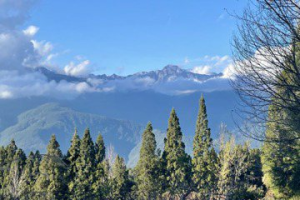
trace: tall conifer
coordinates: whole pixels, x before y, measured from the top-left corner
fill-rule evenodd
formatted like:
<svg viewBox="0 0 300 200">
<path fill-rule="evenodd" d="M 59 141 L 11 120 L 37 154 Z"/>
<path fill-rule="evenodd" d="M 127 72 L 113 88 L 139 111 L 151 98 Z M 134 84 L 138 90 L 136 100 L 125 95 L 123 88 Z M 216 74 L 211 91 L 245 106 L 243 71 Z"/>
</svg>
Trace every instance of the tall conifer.
<svg viewBox="0 0 300 200">
<path fill-rule="evenodd" d="M 147 200 L 148 199 L 156 199 L 161 191 L 160 189 L 160 185 L 158 181 L 159 176 L 158 171 L 158 157 L 156 154 L 156 142 L 155 137 L 151 123 L 148 124 L 143 134 L 142 139 L 142 145 L 140 151 L 140 155 L 139 160 L 135 169 L 136 173 L 136 177 L 137 193 L 139 199 Z"/>
<path fill-rule="evenodd" d="M 117 156 L 114 163 L 113 170 L 113 174 L 111 186 L 111 198 L 114 199 L 118 199 L 123 200 L 127 199 L 129 194 L 130 194 L 131 190 L 128 173 L 128 172 L 124 161 L 125 160 L 118 155 Z"/>
<path fill-rule="evenodd" d="M 76 128 L 73 137 L 71 141 L 71 145 L 67 153 L 66 159 L 68 166 L 68 184 L 69 190 L 71 194 L 74 193 L 74 179 L 76 175 L 77 171 L 77 167 L 76 165 L 78 158 L 79 160 L 80 146 L 80 139 L 77 133 L 77 129 Z"/>
<path fill-rule="evenodd" d="M 205 195 L 207 199 L 211 194 L 213 189 L 216 184 L 216 173 L 217 173 L 215 165 L 217 164 L 217 157 L 215 154 L 214 149 L 211 148 L 212 144 L 212 141 L 210 129 L 208 126 L 207 112 L 204 97 L 202 96 L 200 100 L 200 106 L 197 120 L 196 124 L 196 128 L 195 135 L 193 143 L 193 152 L 194 156 L 192 160 L 193 166 L 193 181 L 195 185 L 197 193 L 198 191 L 202 197 L 202 199 Z"/>
<path fill-rule="evenodd" d="M 106 195 L 107 187 L 106 189 L 106 184 L 108 184 L 107 179 L 107 175 L 105 169 L 105 163 L 103 162 L 105 157 L 105 147 L 103 138 L 101 134 L 99 132 L 95 145 L 95 166 L 94 177 L 95 179 L 93 185 L 94 194 L 95 198 L 102 199 L 104 199 Z"/>
<path fill-rule="evenodd" d="M 25 165 L 21 179 L 22 179 L 21 186 L 21 198 L 19 199 L 32 199 L 33 197 L 33 187 L 35 183 L 35 177 L 33 171 L 34 170 L 35 154 L 32 152 L 30 152 L 26 160 L 26 165 Z"/>
<path fill-rule="evenodd" d="M 37 194 L 37 198 L 51 199 L 65 199 L 67 192 L 67 184 L 65 175 L 66 171 L 66 166 L 63 160 L 63 156 L 61 151 L 59 147 L 59 143 L 56 140 L 55 135 L 52 135 L 49 143 L 47 147 L 47 153 L 43 157 L 39 168 L 40 174 L 35 184 L 35 190 Z"/>
<path fill-rule="evenodd" d="M 93 174 L 95 167 L 95 149 L 94 144 L 91 137 L 89 129 L 86 129 L 83 137 L 80 143 L 80 148 L 79 159 L 77 159 L 76 164 L 77 172 L 75 177 L 74 186 L 74 191 L 71 195 L 72 199 L 93 199 L 93 195 L 92 184 L 94 181 L 94 174 Z"/>
<path fill-rule="evenodd" d="M 25 164 L 26 158 L 26 156 L 22 149 L 18 149 L 15 154 L 11 163 L 10 169 L 9 171 L 8 178 L 9 182 L 7 188 L 8 195 L 6 195 L 6 198 L 18 199 L 21 197 L 22 191 L 21 182 L 22 182 L 21 178 L 23 169 Z"/>
<path fill-rule="evenodd" d="M 163 155 L 163 159 L 165 171 L 166 192 L 170 195 L 174 197 L 180 198 L 184 198 L 190 192 L 191 176 L 191 161 L 189 156 L 185 152 L 185 146 L 182 140 L 182 134 L 178 118 L 174 109 L 172 109 L 169 120 L 167 132 L 167 137 L 165 140 L 165 145 Z"/>
</svg>

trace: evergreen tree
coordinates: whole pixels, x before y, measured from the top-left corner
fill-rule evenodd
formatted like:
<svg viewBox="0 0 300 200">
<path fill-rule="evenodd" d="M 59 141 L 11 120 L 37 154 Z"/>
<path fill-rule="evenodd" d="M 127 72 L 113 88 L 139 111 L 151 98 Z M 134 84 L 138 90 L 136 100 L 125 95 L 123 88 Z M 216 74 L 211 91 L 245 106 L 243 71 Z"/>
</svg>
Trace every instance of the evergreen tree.
<svg viewBox="0 0 300 200">
<path fill-rule="evenodd" d="M 14 159 L 14 157 L 18 149 L 18 148 L 13 138 L 10 143 L 5 149 L 5 164 L 6 165 L 2 166 L 3 170 L 3 177 L 4 179 L 2 185 L 2 191 L 1 191 L 5 198 L 9 198 L 6 196 L 8 195 L 8 191 L 7 187 L 8 189 L 10 182 L 9 174 L 10 172 L 11 165 Z"/>
<path fill-rule="evenodd" d="M 289 114 L 285 111 L 276 109 L 275 105 L 270 106 L 269 113 L 269 121 L 267 125 L 266 136 L 270 140 L 265 142 L 262 148 L 262 158 L 264 177 L 264 182 L 268 189 L 270 194 L 271 193 L 277 198 L 286 198 L 290 197 L 300 191 L 299 187 L 300 181 L 300 147 L 299 141 L 291 139 L 294 137 L 293 131 L 285 127 L 284 123 L 276 123 L 277 118 L 285 118 L 286 121 Z M 286 142 L 289 141 L 289 144 Z"/>
<path fill-rule="evenodd" d="M 32 199 L 34 195 L 33 192 L 33 187 L 35 183 L 36 179 L 34 172 L 35 154 L 32 152 L 30 152 L 26 160 L 26 164 L 23 171 L 21 179 L 22 179 L 21 186 L 21 195 L 20 199 L 25 199 L 23 200 Z"/>
<path fill-rule="evenodd" d="M 25 165 L 26 157 L 25 153 L 20 149 L 18 149 L 15 154 L 12 161 L 11 162 L 8 178 L 9 181 L 7 189 L 8 194 L 5 198 L 9 197 L 13 199 L 19 199 L 22 193 L 22 189 L 21 185 L 22 181 L 21 177 L 24 166 Z"/>
<path fill-rule="evenodd" d="M 34 159 L 34 163 L 32 171 L 34 179 L 37 180 L 38 176 L 39 178 L 40 173 L 39 168 L 41 163 L 42 157 L 39 151 L 38 150 L 35 152 Z"/>
<path fill-rule="evenodd" d="M 0 199 L 1 199 L 5 198 L 3 197 L 4 193 L 4 187 L 5 187 L 4 183 L 6 171 L 6 161 L 7 155 L 6 150 L 2 145 L 0 148 Z"/>
<path fill-rule="evenodd" d="M 69 167 L 68 170 L 68 184 L 69 190 L 71 194 L 74 193 L 74 179 L 76 175 L 77 171 L 77 169 L 76 164 L 79 158 L 80 150 L 80 139 L 77 133 L 77 129 L 76 128 L 73 137 L 71 141 L 71 145 L 67 153 L 66 160 L 67 163 Z"/>
<path fill-rule="evenodd" d="M 226 143 L 221 149 L 219 154 L 220 164 L 220 170 L 218 176 L 218 186 L 220 198 L 225 199 L 239 200 L 242 199 L 254 199 L 252 200 L 263 198 L 264 194 L 263 188 L 259 180 L 261 180 L 261 173 L 259 173 L 259 166 L 255 166 L 259 161 L 255 160 L 257 157 L 250 153 L 250 144 L 246 143 L 243 145 L 236 145 L 234 137 L 231 137 L 229 142 Z M 251 171 L 255 169 L 256 172 Z"/>
<path fill-rule="evenodd" d="M 106 189 L 105 185 L 108 184 L 107 181 L 107 175 L 105 174 L 106 172 L 104 168 L 105 168 L 106 163 L 103 163 L 105 156 L 105 147 L 103 138 L 101 134 L 99 134 L 96 141 L 95 146 L 95 159 L 96 163 L 94 175 L 95 180 L 93 184 L 94 196 L 99 199 L 104 199 L 106 195 Z"/>
<path fill-rule="evenodd" d="M 146 200 L 147 199 L 156 199 L 161 191 L 160 189 L 160 185 L 158 181 L 159 179 L 158 168 L 159 162 L 158 164 L 159 159 L 156 153 L 156 142 L 155 137 L 151 123 L 148 124 L 143 134 L 142 139 L 142 145 L 140 151 L 140 155 L 139 160 L 135 169 L 136 175 L 135 179 L 137 187 L 137 193 L 138 199 Z"/>
<path fill-rule="evenodd" d="M 36 197 L 39 199 L 43 198 L 44 199 L 64 199 L 67 193 L 67 184 L 65 175 L 66 171 L 66 166 L 63 160 L 63 156 L 61 151 L 59 147 L 59 143 L 56 140 L 55 135 L 52 135 L 51 139 L 47 147 L 47 154 L 44 155 L 39 168 L 40 174 L 36 182 L 35 186 L 35 190 L 37 194 Z"/>
<path fill-rule="evenodd" d="M 269 107 L 266 137 L 262 150 L 262 160 L 264 176 L 264 182 L 268 189 L 276 198 L 288 198 L 295 194 L 300 194 L 300 139 L 300 115 L 298 107 L 299 92 L 297 88 L 299 84 L 300 49 L 300 43 L 297 37 L 295 35 L 291 42 L 291 52 L 290 57 L 285 58 L 287 63 L 291 63 L 290 60 L 295 60 L 295 62 L 287 65 L 287 67 L 282 70 L 280 75 L 276 77 L 278 83 L 274 89 L 272 90 L 279 94 L 271 99 L 271 104 Z M 300 28 L 298 27 L 297 35 L 299 35 Z M 289 105 L 287 107 L 281 106 L 287 104 Z"/>
<path fill-rule="evenodd" d="M 92 185 L 94 181 L 94 174 L 93 174 L 95 167 L 95 149 L 94 144 L 90 135 L 90 130 L 86 129 L 83 137 L 80 143 L 80 148 L 79 159 L 77 159 L 76 164 L 77 171 L 74 182 L 73 191 L 75 191 L 71 193 L 71 198 L 74 199 L 94 199 L 93 194 Z"/>
<path fill-rule="evenodd" d="M 95 159 L 96 163 L 101 163 L 105 158 L 105 147 L 103 137 L 99 132 L 99 134 L 96 141 L 95 146 Z"/>
<path fill-rule="evenodd" d="M 188 195 L 191 189 L 191 161 L 189 156 L 185 152 L 185 146 L 182 140 L 182 134 L 178 118 L 174 109 L 172 109 L 169 120 L 167 132 L 167 137 L 165 140 L 165 144 L 164 151 L 162 157 L 164 168 L 164 174 L 166 189 L 166 193 L 171 196 L 179 198 L 183 198 Z"/>
<path fill-rule="evenodd" d="M 123 200 L 127 199 L 127 198 L 131 191 L 131 185 L 129 179 L 128 171 L 127 171 L 125 163 L 123 158 L 122 158 L 117 155 L 113 168 L 113 174 L 111 186 L 111 199 L 116 199 Z"/>
<path fill-rule="evenodd" d="M 102 178 L 104 184 L 101 187 L 101 194 L 104 200 L 105 199 L 109 199 L 111 198 L 113 193 L 112 188 L 112 176 L 111 167 L 109 163 L 108 159 L 105 159 L 102 163 L 103 170 L 103 174 L 104 176 Z"/>
<path fill-rule="evenodd" d="M 213 148 L 211 148 L 212 144 L 212 141 L 210 129 L 208 126 L 208 121 L 206 107 L 203 95 L 200 100 L 200 106 L 197 120 L 196 124 L 196 128 L 195 135 L 193 143 L 193 152 L 194 156 L 192 160 L 193 166 L 193 181 L 195 185 L 196 190 L 202 198 L 208 198 L 211 194 L 215 188 L 214 187 L 216 184 L 217 179 L 216 176 L 217 173 L 215 165 L 217 164 L 217 157 L 215 152 Z"/>
</svg>

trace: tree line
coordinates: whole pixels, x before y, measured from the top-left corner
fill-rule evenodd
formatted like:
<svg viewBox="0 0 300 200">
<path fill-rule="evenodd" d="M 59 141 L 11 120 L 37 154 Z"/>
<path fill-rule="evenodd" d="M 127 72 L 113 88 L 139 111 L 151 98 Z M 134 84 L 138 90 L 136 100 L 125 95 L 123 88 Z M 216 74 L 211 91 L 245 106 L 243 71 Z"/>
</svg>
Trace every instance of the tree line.
<svg viewBox="0 0 300 200">
<path fill-rule="evenodd" d="M 54 135 L 52 135 L 45 154 L 40 154 L 39 151 L 31 152 L 26 156 L 22 149 L 18 148 L 13 140 L 7 147 L 0 147 L 0 191 L 1 199 L 76 199 L 80 200 L 87 199 L 139 199 L 143 200 L 164 199 L 262 199 L 268 190 L 265 182 L 271 181 L 274 186 L 282 174 L 269 176 L 264 170 L 271 163 L 263 156 L 268 154 L 268 148 L 258 149 L 251 149 L 249 142 L 237 145 L 233 136 L 228 139 L 221 137 L 217 151 L 215 149 L 208 124 L 207 112 L 204 98 L 201 96 L 199 112 L 196 123 L 196 129 L 193 144 L 193 156 L 188 155 L 185 151 L 185 146 L 178 116 L 173 108 L 171 112 L 163 151 L 157 149 L 155 137 L 151 123 L 147 125 L 143 133 L 139 159 L 137 165 L 132 169 L 128 169 L 123 158 L 117 156 L 113 160 L 106 158 L 106 150 L 102 134 L 98 135 L 96 142 L 92 140 L 89 129 L 86 129 L 81 139 L 75 130 L 70 147 L 66 155 L 61 152 L 59 145 Z M 286 196 L 290 196 L 298 189 L 291 186 L 296 182 L 287 176 L 285 180 L 280 181 L 290 182 L 284 188 L 278 185 Z M 300 177 L 294 177 L 298 182 Z"/>
</svg>

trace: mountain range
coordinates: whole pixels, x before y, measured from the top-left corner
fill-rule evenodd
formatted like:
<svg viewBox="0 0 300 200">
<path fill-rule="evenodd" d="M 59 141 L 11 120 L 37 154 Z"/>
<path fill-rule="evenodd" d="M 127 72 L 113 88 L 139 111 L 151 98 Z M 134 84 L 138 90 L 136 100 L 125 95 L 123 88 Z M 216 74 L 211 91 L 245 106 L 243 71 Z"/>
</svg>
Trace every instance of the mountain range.
<svg viewBox="0 0 300 200">
<path fill-rule="evenodd" d="M 41 73 L 50 81 L 84 82 L 101 90 L 97 92 L 83 93 L 75 98 L 63 99 L 43 96 L 27 97 L 12 99 L 0 99 L 0 106 L 0 145 L 6 145 L 13 137 L 17 144 L 27 152 L 31 150 L 39 150 L 44 152 L 51 134 L 56 134 L 61 147 L 64 152 L 68 149 L 72 135 L 76 126 L 81 136 L 85 128 L 89 127 L 94 140 L 99 132 L 103 134 L 106 145 L 112 145 L 117 153 L 124 157 L 129 165 L 133 166 L 137 160 L 142 130 L 150 120 L 153 124 L 157 138 L 158 147 L 163 149 L 163 140 L 167 127 L 169 114 L 172 108 L 175 108 L 179 116 L 187 151 L 191 153 L 194 132 L 200 97 L 204 95 L 206 100 L 210 126 L 213 138 L 217 138 L 220 124 L 225 122 L 229 129 L 234 129 L 235 122 L 232 117 L 232 113 L 239 100 L 230 86 L 228 79 L 224 79 L 221 74 L 197 74 L 174 65 L 168 65 L 161 70 L 138 73 L 126 76 L 110 75 L 95 75 L 91 74 L 83 77 L 75 77 L 52 71 L 46 68 L 36 68 L 36 72 Z M 104 88 L 113 88 L 110 90 L 104 90 Z"/>
<path fill-rule="evenodd" d="M 63 81 L 74 82 L 84 82 L 93 87 L 98 89 L 102 92 L 113 92 L 117 91 L 120 92 L 137 91 L 152 90 L 161 93 L 171 95 L 177 95 L 188 94 L 199 91 L 230 90 L 230 87 L 228 83 L 228 79 L 224 79 L 222 73 L 202 74 L 195 73 L 189 70 L 183 69 L 175 65 L 166 65 L 163 69 L 154 71 L 137 73 L 125 76 L 119 76 L 115 74 L 109 76 L 104 74 L 102 75 L 97 75 L 91 74 L 81 77 L 77 77 L 55 72 L 43 67 L 36 68 L 34 70 L 43 74 L 49 81 L 53 80 L 57 82 Z"/>
</svg>

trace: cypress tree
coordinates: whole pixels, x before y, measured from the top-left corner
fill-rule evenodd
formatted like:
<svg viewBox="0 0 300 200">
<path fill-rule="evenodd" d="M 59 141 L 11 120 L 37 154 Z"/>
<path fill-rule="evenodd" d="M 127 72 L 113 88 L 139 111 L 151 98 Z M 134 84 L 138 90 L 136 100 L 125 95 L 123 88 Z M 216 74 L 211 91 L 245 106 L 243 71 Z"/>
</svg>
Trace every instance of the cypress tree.
<svg viewBox="0 0 300 200">
<path fill-rule="evenodd" d="M 73 199 L 93 199 L 93 194 L 92 185 L 94 181 L 93 174 L 95 167 L 95 149 L 94 144 L 90 135 L 90 130 L 86 129 L 83 137 L 80 143 L 80 148 L 79 159 L 77 159 L 76 164 L 77 171 L 74 182 L 74 189 L 73 187 L 74 192 L 72 192 L 71 197 Z"/>
<path fill-rule="evenodd" d="M 68 184 L 69 190 L 71 194 L 74 193 L 74 179 L 76 175 L 77 171 L 77 169 L 76 164 L 79 157 L 80 149 L 80 139 L 77 133 L 77 129 L 76 128 L 73 137 L 71 141 L 71 145 L 67 153 L 66 160 L 67 163 L 69 167 L 68 170 Z"/>
<path fill-rule="evenodd" d="M 165 138 L 165 144 L 164 151 L 162 157 L 164 168 L 164 174 L 166 189 L 166 193 L 171 196 L 179 198 L 183 198 L 188 195 L 191 189 L 190 185 L 191 181 L 191 161 L 189 156 L 185 152 L 185 146 L 182 140 L 182 134 L 178 118 L 174 109 L 172 109 L 169 120 L 167 132 L 167 138 Z"/>
<path fill-rule="evenodd" d="M 109 163 L 108 159 L 105 159 L 102 163 L 103 170 L 103 174 L 104 176 L 102 178 L 104 184 L 101 187 L 101 194 L 104 200 L 105 199 L 110 199 L 112 195 L 112 184 L 111 167 Z"/>
<path fill-rule="evenodd" d="M 112 190 L 111 197 L 112 199 L 116 199 L 123 200 L 127 199 L 127 198 L 131 191 L 131 187 L 129 180 L 128 172 L 123 158 L 122 158 L 117 155 L 117 156 L 114 163 L 113 170 L 113 174 L 111 186 L 111 192 Z"/>
<path fill-rule="evenodd" d="M 7 188 L 9 187 L 10 181 L 9 175 L 10 171 L 11 165 L 14 159 L 14 157 L 18 149 L 18 148 L 13 138 L 10 143 L 5 149 L 5 165 L 1 167 L 3 167 L 3 177 L 4 179 L 2 185 L 2 190 L 4 197 L 9 198 L 7 197 L 8 193 Z"/>
<path fill-rule="evenodd" d="M 24 166 L 25 165 L 26 157 L 25 153 L 20 149 L 18 149 L 15 154 L 12 161 L 11 160 L 11 164 L 8 177 L 8 185 L 7 189 L 8 195 L 5 197 L 9 197 L 13 199 L 19 199 L 21 195 L 22 190 L 21 183 L 21 177 Z"/>
<path fill-rule="evenodd" d="M 34 163 L 32 171 L 34 179 L 37 180 L 38 176 L 39 178 L 40 173 L 39 168 L 41 163 L 42 157 L 39 151 L 38 150 L 35 152 L 34 159 Z"/>
<path fill-rule="evenodd" d="M 200 106 L 197 120 L 196 124 L 196 128 L 195 135 L 193 143 L 193 152 L 194 156 L 192 160 L 193 166 L 193 183 L 194 181 L 196 191 L 198 191 L 202 197 L 209 196 L 213 189 L 216 184 L 216 175 L 217 171 L 214 165 L 216 164 L 217 160 L 215 154 L 214 149 L 211 148 L 212 144 L 212 141 L 210 129 L 208 126 L 207 112 L 204 97 L 202 96 L 200 100 Z"/>
<path fill-rule="evenodd" d="M 96 141 L 95 146 L 95 159 L 96 165 L 94 175 L 95 180 L 93 184 L 93 187 L 95 198 L 102 199 L 104 199 L 106 195 L 106 189 L 105 185 L 108 184 L 106 175 L 105 167 L 105 163 L 103 163 L 105 156 L 105 147 L 103 138 L 101 134 L 99 134 Z"/>
<path fill-rule="evenodd" d="M 34 172 L 35 154 L 32 152 L 30 152 L 26 160 L 26 164 L 24 168 L 22 176 L 21 191 L 21 198 L 19 199 L 24 199 L 24 200 L 33 198 L 33 187 L 35 183 L 36 179 L 35 178 Z"/>
<path fill-rule="evenodd" d="M 67 191 L 67 186 L 65 174 L 66 172 L 66 166 L 63 160 L 63 156 L 61 151 L 59 147 L 59 143 L 56 140 L 55 135 L 52 135 L 49 143 L 47 147 L 47 154 L 44 155 L 39 168 L 40 174 L 36 182 L 35 186 L 35 190 L 37 194 L 36 197 L 46 199 L 64 199 L 66 195 Z"/>
<path fill-rule="evenodd" d="M 105 158 L 105 147 L 103 137 L 99 132 L 99 134 L 96 141 L 95 146 L 95 159 L 96 163 L 101 163 Z"/>
<path fill-rule="evenodd" d="M 267 125 L 266 136 L 269 140 L 265 142 L 262 148 L 262 160 L 264 176 L 263 180 L 269 191 L 271 193 L 277 198 L 288 198 L 300 191 L 299 187 L 300 181 L 300 154 L 299 141 L 291 139 L 294 137 L 291 130 L 285 127 L 283 123 L 277 123 L 278 118 L 285 120 L 289 120 L 287 118 L 288 113 L 282 110 L 276 109 L 276 106 L 272 105 L 269 110 L 269 121 Z M 289 144 L 286 142 L 289 141 Z"/>
<path fill-rule="evenodd" d="M 1 165 L 0 170 L 0 199 L 1 199 L 5 198 L 3 197 L 4 191 L 4 185 L 5 187 L 4 183 L 6 171 L 6 161 L 7 155 L 6 150 L 2 145 L 0 148 L 0 167 Z"/>
<path fill-rule="evenodd" d="M 138 199 L 156 199 L 161 191 L 160 189 L 160 185 L 158 182 L 159 177 L 158 170 L 158 157 L 156 154 L 156 142 L 155 137 L 151 123 L 148 124 L 143 134 L 142 139 L 142 145 L 140 151 L 140 155 L 139 160 L 135 169 L 136 173 L 136 177 L 137 193 Z"/>
<path fill-rule="evenodd" d="M 282 98 L 273 97 L 271 100 L 271 105 L 269 105 L 267 127 L 265 141 L 262 150 L 262 160 L 264 176 L 264 182 L 268 189 L 276 198 L 289 198 L 293 195 L 296 195 L 300 193 L 300 140 L 300 115 L 298 107 L 300 105 L 296 103 L 293 105 L 290 103 L 288 107 L 277 106 L 280 105 L 285 105 L 286 102 L 282 102 Z M 276 77 L 278 82 L 277 87 L 273 89 L 284 99 L 288 99 L 291 102 L 298 102 L 299 94 L 297 87 L 299 84 L 300 49 L 300 41 L 296 38 L 292 38 L 291 53 L 290 58 L 285 58 L 288 59 L 295 60 L 295 63 L 288 68 L 282 71 L 280 75 Z M 299 28 L 297 34 L 299 35 Z"/>
</svg>

